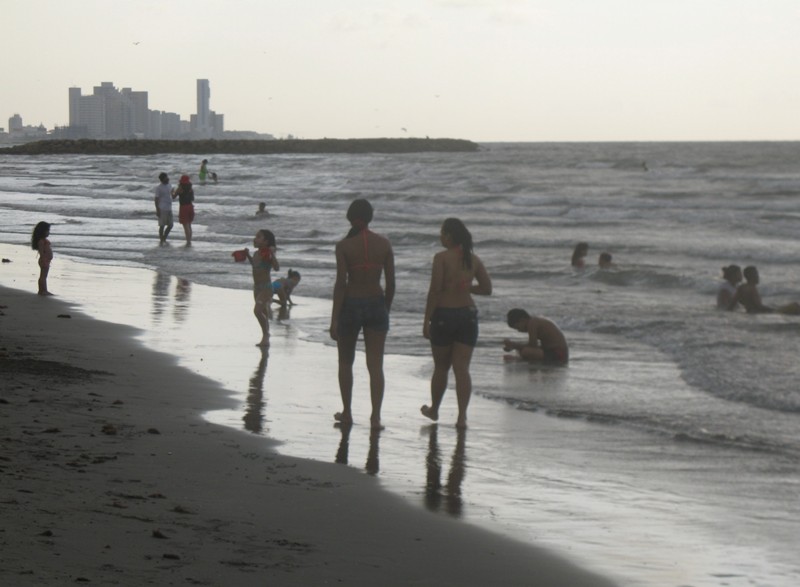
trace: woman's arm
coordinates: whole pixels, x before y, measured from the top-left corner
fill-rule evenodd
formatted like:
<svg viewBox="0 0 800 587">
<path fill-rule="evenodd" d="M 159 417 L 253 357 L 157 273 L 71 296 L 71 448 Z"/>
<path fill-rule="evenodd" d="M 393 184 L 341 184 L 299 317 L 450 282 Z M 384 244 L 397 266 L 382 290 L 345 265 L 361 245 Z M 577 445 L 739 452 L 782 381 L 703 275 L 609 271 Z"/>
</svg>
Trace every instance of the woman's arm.
<svg viewBox="0 0 800 587">
<path fill-rule="evenodd" d="M 336 279 L 333 292 L 333 302 L 330 326 L 330 335 L 332 339 L 338 340 L 338 336 L 337 332 L 338 326 L 338 319 L 344 299 L 347 285 L 347 269 L 346 260 L 340 246 L 341 243 L 336 245 L 336 260 L 337 270 Z"/>
<path fill-rule="evenodd" d="M 395 274 L 394 255 L 390 243 L 389 248 L 385 258 L 383 267 L 385 283 L 384 291 L 385 303 L 387 311 L 390 311 L 395 293 L 396 286 L 395 279 Z"/>
<path fill-rule="evenodd" d="M 424 319 L 423 330 L 423 335 L 426 339 L 430 339 L 430 322 L 432 314 L 438 304 L 440 296 L 444 286 L 444 275 L 443 258 L 440 252 L 434 257 L 432 267 L 431 280 L 427 297 Z"/>
<path fill-rule="evenodd" d="M 478 295 L 491 295 L 492 291 L 492 284 L 491 279 L 482 262 L 479 257 L 473 254 L 473 261 L 475 264 L 475 277 L 478 283 L 470 288 L 470 293 Z"/>
</svg>

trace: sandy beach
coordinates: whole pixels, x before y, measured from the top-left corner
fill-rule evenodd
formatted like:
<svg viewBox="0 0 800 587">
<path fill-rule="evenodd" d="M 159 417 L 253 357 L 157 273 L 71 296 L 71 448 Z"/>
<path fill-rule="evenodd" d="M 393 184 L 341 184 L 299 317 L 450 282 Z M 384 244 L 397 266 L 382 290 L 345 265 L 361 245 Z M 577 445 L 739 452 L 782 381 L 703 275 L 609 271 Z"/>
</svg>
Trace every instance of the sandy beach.
<svg viewBox="0 0 800 587">
<path fill-rule="evenodd" d="M 81 584 L 106 585 L 460 585 L 603 586 L 613 583 L 548 552 L 419 508 L 381 489 L 377 480 L 353 468 L 280 456 L 269 439 L 209 422 L 201 416 L 207 411 L 231 409 L 232 400 L 220 385 L 179 365 L 177 357 L 149 350 L 134 337 L 142 334 L 133 328 L 90 318 L 58 297 L 41 298 L 27 288 L 33 276 L 4 264 L 0 294 L 0 437 L 0 469 L 3 475 L 0 503 L 4 523 L 0 535 L 0 584 L 14 586 Z M 326 361 L 320 365 L 312 345 L 297 342 L 272 347 L 269 361 L 283 366 L 270 374 L 273 385 L 280 385 L 282 374 L 302 371 L 317 363 L 309 381 L 335 377 Z M 50 289 L 58 292 L 57 272 Z"/>
</svg>

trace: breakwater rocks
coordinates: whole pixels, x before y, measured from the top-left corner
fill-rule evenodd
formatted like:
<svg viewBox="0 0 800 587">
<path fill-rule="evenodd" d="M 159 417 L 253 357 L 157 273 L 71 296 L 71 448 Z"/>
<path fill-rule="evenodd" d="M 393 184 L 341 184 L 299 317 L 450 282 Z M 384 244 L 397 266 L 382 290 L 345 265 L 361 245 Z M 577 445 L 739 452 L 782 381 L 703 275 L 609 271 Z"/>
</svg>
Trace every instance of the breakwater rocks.
<svg viewBox="0 0 800 587">
<path fill-rule="evenodd" d="M 458 139 L 400 138 L 380 138 L 376 139 L 333 139 L 247 140 L 93 140 L 89 139 L 73 140 L 46 140 L 0 149 L 0 154 L 19 155 L 64 154 L 143 155 L 166 153 L 179 153 L 203 155 L 210 154 L 267 154 L 394 153 L 435 152 L 473 152 L 479 149 L 478 145 L 470 141 Z"/>
</svg>

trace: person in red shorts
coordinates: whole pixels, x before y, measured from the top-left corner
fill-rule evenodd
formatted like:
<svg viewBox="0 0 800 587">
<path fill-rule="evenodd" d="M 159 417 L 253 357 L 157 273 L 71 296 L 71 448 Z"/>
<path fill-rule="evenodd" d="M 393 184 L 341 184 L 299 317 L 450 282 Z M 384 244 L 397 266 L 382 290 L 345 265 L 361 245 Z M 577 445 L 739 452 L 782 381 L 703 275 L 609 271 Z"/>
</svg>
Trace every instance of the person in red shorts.
<svg viewBox="0 0 800 587">
<path fill-rule="evenodd" d="M 188 175 L 182 175 L 180 179 L 179 184 L 174 193 L 173 198 L 179 198 L 179 221 L 184 229 L 186 240 L 186 246 L 191 246 L 192 234 L 192 224 L 195 215 L 193 203 L 194 201 L 194 194 L 192 184 Z"/>
</svg>

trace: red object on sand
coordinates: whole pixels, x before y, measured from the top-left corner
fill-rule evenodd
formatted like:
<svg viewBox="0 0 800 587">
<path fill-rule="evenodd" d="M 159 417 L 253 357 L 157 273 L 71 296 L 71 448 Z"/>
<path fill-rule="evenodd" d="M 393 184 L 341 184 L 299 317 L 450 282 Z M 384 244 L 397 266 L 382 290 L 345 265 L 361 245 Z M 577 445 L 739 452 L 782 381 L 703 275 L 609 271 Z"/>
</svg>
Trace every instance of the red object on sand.
<svg viewBox="0 0 800 587">
<path fill-rule="evenodd" d="M 246 251 L 244 250 L 237 250 L 232 253 L 233 258 L 234 257 L 235 262 L 242 262 L 246 260 Z"/>
</svg>

